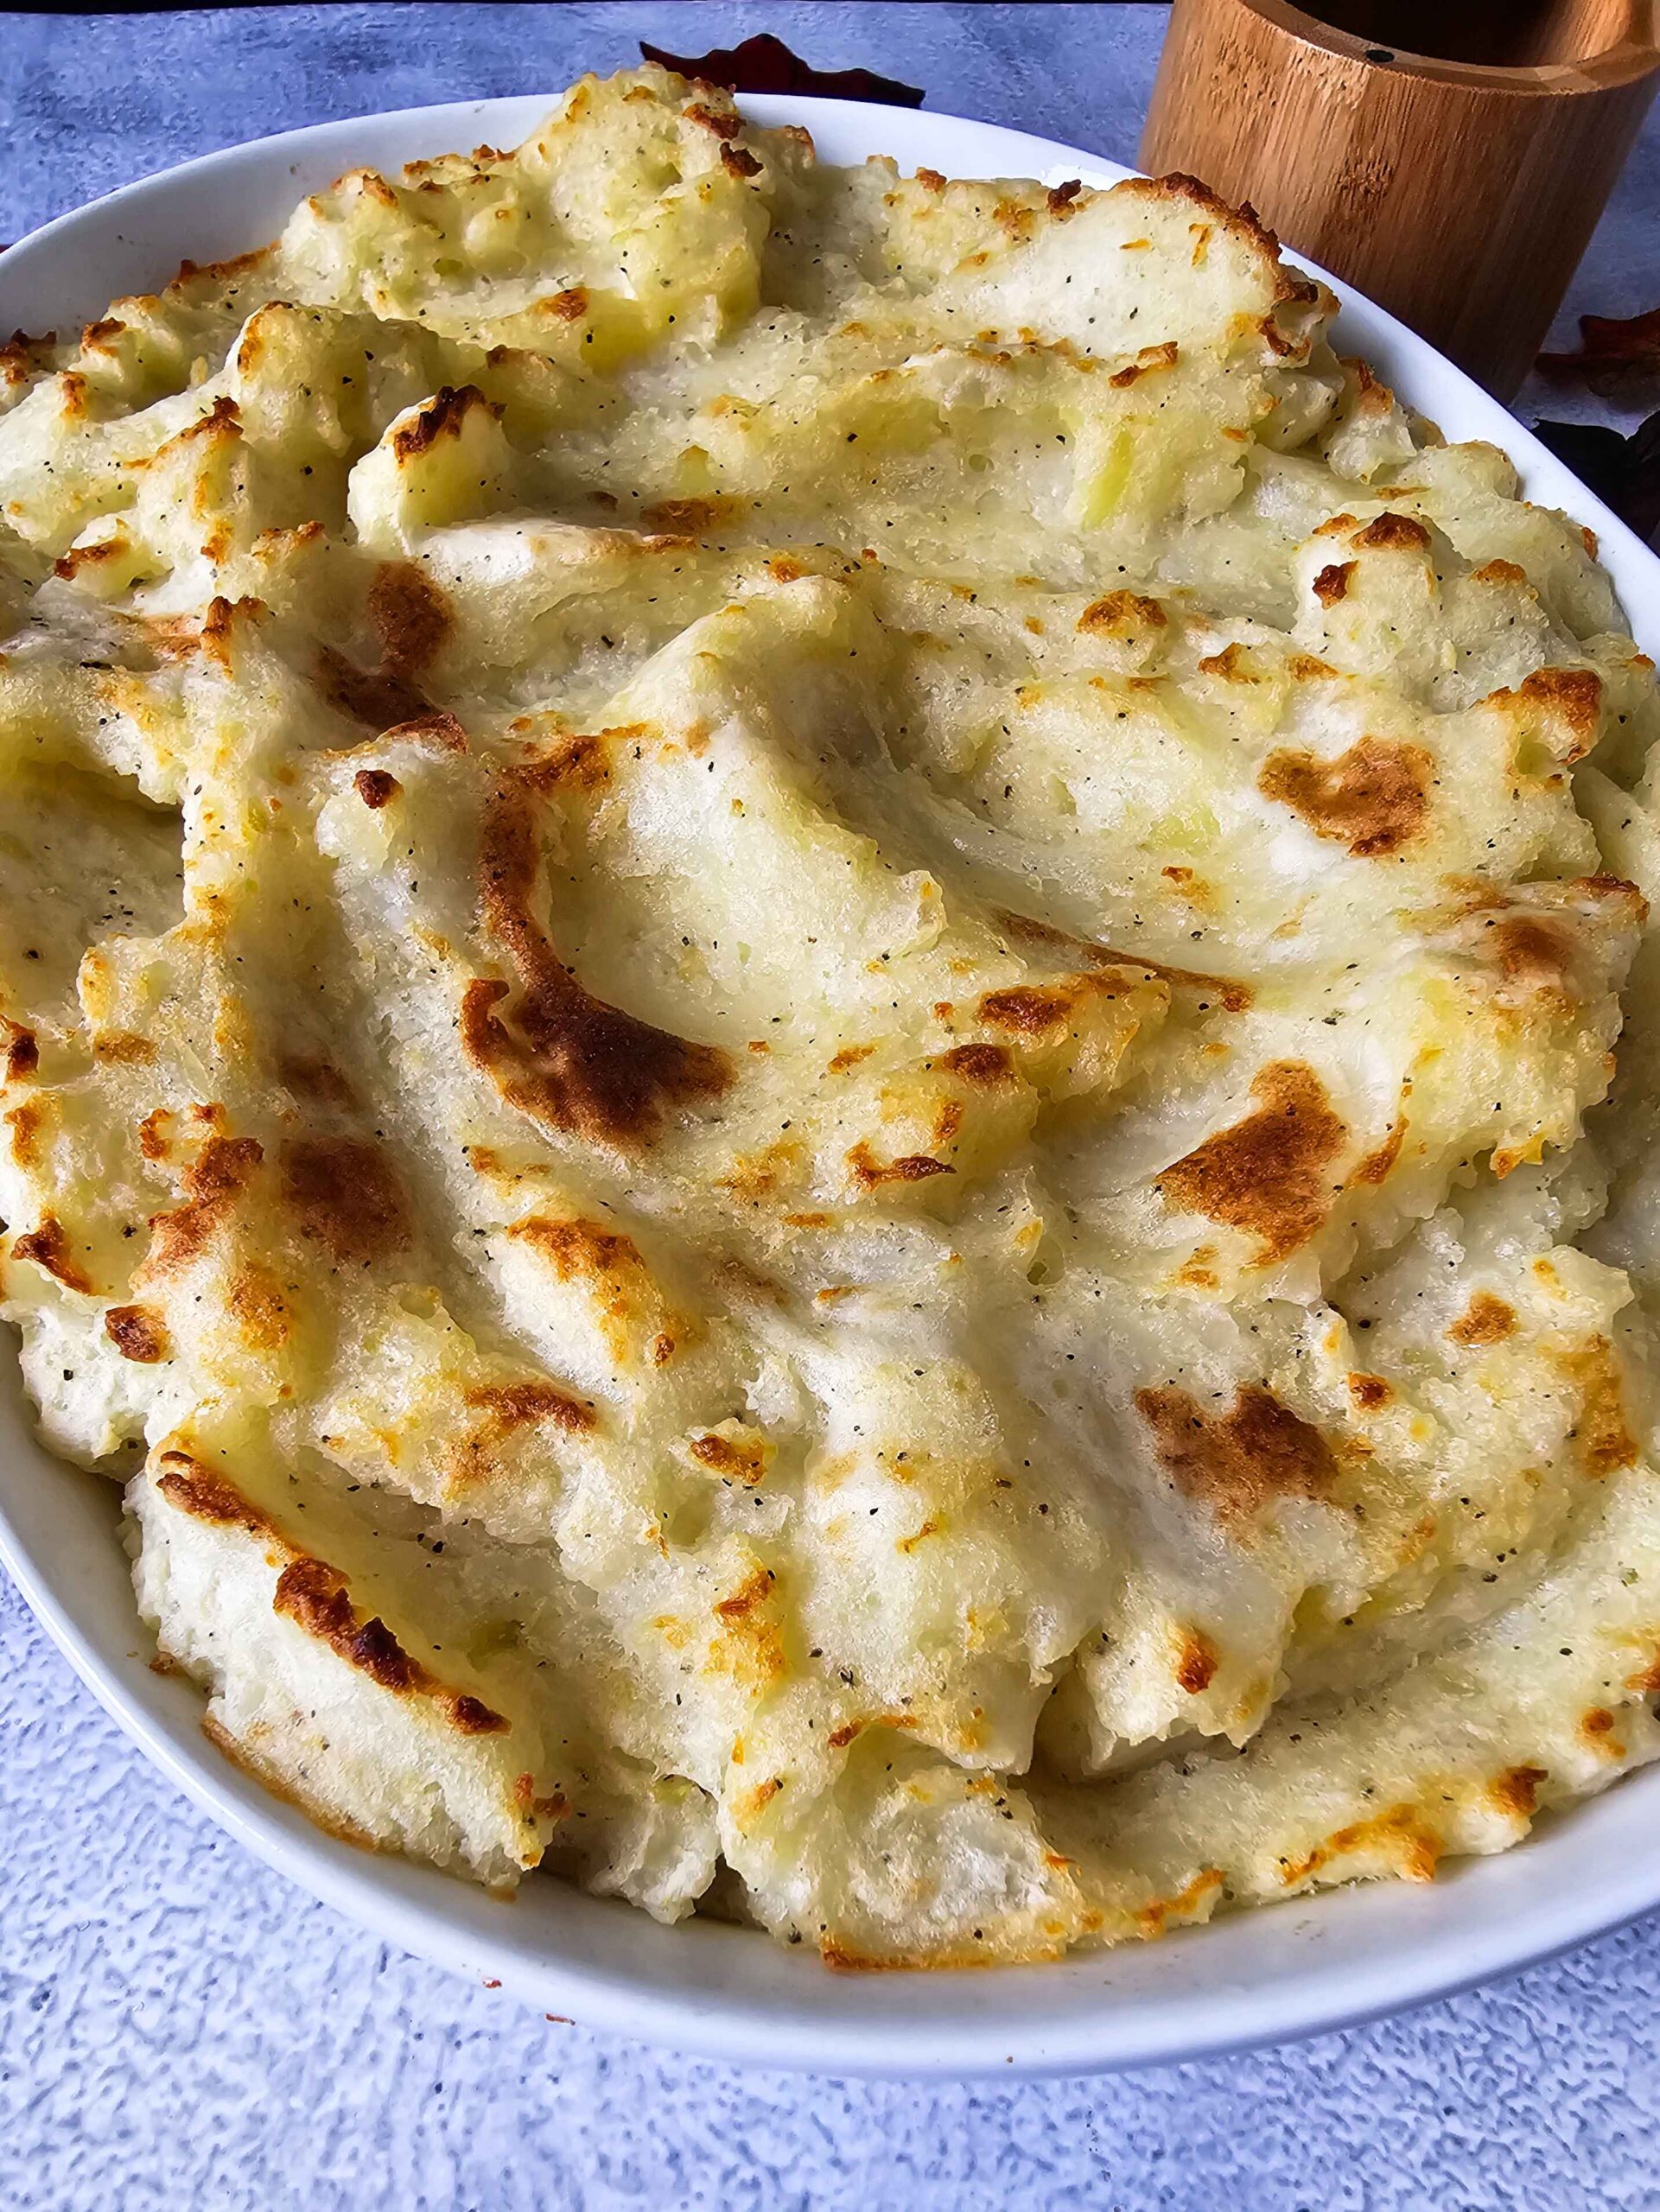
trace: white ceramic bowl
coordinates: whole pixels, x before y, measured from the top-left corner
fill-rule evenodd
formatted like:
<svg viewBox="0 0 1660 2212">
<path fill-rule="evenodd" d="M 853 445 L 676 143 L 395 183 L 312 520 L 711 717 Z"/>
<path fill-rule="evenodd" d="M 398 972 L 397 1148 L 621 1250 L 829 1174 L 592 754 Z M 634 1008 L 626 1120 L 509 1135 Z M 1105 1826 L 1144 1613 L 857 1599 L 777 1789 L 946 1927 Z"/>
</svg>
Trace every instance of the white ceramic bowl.
<svg viewBox="0 0 1660 2212">
<path fill-rule="evenodd" d="M 1507 1855 L 1453 1864 L 1434 1886 L 1360 1886 L 1241 1915 L 1143 1947 L 1030 1969 L 843 1976 L 752 1932 L 695 1921 L 668 1930 L 627 1906 L 591 1898 L 553 1880 L 528 1882 L 513 1904 L 410 1863 L 364 1854 L 321 1833 L 225 1762 L 200 1733 L 200 1694 L 148 1668 L 154 1645 L 137 1619 L 111 1484 L 60 1464 L 37 1445 L 9 1345 L 0 1348 L 0 1554 L 41 1622 L 108 1712 L 195 1802 L 267 1862 L 385 1937 L 462 1973 L 492 1977 L 546 2012 L 733 2061 L 855 2074 L 1063 2073 L 1193 2056 L 1333 2028 L 1453 1991 L 1574 1944 L 1660 1903 L 1660 1767 L 1540 1827 Z M 155 288 L 187 257 L 206 263 L 264 243 L 302 196 L 358 163 L 386 168 L 458 147 L 517 144 L 551 105 L 539 96 L 444 105 L 318 126 L 215 154 L 128 188 L 52 223 L 0 257 L 0 330 L 74 327 L 123 293 Z M 1343 348 L 1363 353 L 1450 437 L 1493 440 L 1519 463 L 1530 496 L 1591 522 L 1639 641 L 1660 658 L 1660 561 L 1490 397 L 1394 318 L 1339 286 Z M 951 117 L 859 104 L 755 97 L 743 105 L 761 123 L 804 122 L 831 162 L 883 152 L 950 174 L 1115 182 L 1124 170 L 1045 140 Z"/>
</svg>

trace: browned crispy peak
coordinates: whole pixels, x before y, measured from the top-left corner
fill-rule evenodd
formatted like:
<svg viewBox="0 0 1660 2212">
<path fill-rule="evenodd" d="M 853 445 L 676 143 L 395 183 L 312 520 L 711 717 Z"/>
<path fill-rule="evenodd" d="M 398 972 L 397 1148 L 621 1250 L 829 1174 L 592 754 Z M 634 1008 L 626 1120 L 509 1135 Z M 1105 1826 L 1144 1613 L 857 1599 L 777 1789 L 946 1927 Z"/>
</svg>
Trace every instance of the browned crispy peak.
<svg viewBox="0 0 1660 2212">
<path fill-rule="evenodd" d="M 340 713 L 381 731 L 423 721 L 429 713 L 427 703 L 418 691 L 400 679 L 380 671 L 365 671 L 330 645 L 319 646 L 313 677 L 328 702 Z"/>
<path fill-rule="evenodd" d="M 1434 762 L 1423 747 L 1367 735 L 1334 759 L 1322 760 L 1308 753 L 1281 748 L 1269 754 L 1256 779 L 1264 796 L 1294 810 L 1320 836 L 1344 843 L 1356 857 L 1386 857 L 1397 852 L 1416 835 L 1425 821 Z"/>
<path fill-rule="evenodd" d="M 654 734 L 648 724 L 636 723 L 584 733 L 567 732 L 515 766 L 512 777 L 526 789 L 543 792 L 562 790 L 599 791 L 608 785 L 612 773 L 611 758 L 614 748 L 651 737 Z"/>
<path fill-rule="evenodd" d="M 1219 1655 L 1212 1640 L 1202 1630 L 1190 1628 L 1181 1632 L 1175 1671 L 1178 1686 L 1189 1695 L 1199 1695 L 1210 1686 L 1219 1663 Z"/>
<path fill-rule="evenodd" d="M 1565 989 L 1571 967 L 1571 949 L 1563 931 L 1548 920 L 1529 914 L 1512 914 L 1491 922 L 1485 944 L 1497 959 L 1506 980 L 1525 989 L 1556 994 Z"/>
<path fill-rule="evenodd" d="M 1253 1002 L 1252 987 L 1242 981 L 1173 966 L 1079 938 L 1051 925 L 1009 911 L 1002 911 L 995 918 L 1016 942 L 1037 945 L 1081 958 L 1099 968 L 1121 968 L 1129 976 L 1154 977 L 1173 987 L 1200 991 L 1228 1012 L 1246 1011 Z"/>
<path fill-rule="evenodd" d="M 1583 757 L 1594 745 L 1600 728 L 1603 686 L 1601 677 L 1593 670 L 1547 667 L 1534 671 L 1515 689 L 1501 689 L 1490 695 L 1486 703 L 1509 711 L 1533 709 L 1559 724 L 1568 734 L 1565 757 L 1571 762 Z"/>
<path fill-rule="evenodd" d="M 1539 1786 L 1549 1779 L 1548 1769 L 1525 1764 L 1504 1769 L 1487 1785 L 1490 1799 L 1499 1810 L 1513 1817 L 1530 1820 L 1536 1809 Z"/>
<path fill-rule="evenodd" d="M 169 1332 L 160 1314 L 153 1308 L 138 1304 L 110 1306 L 103 1319 L 106 1337 L 124 1358 L 140 1363 L 157 1363 L 170 1357 L 171 1345 Z"/>
<path fill-rule="evenodd" d="M 353 779 L 354 787 L 365 805 L 372 810 L 383 810 L 400 791 L 402 787 L 396 777 L 383 770 L 364 769 L 357 772 Z"/>
<path fill-rule="evenodd" d="M 470 1059 L 491 1071 L 509 1103 L 538 1120 L 595 1141 L 626 1148 L 651 1142 L 670 1111 L 723 1091 L 732 1078 L 726 1055 L 711 1046 L 679 1039 L 592 996 L 557 957 L 534 914 L 538 861 L 533 804 L 520 791 L 505 786 L 495 793 L 487 810 L 481 851 L 480 913 L 484 928 L 505 948 L 520 987 L 504 1021 L 494 1007 L 511 990 L 506 982 L 476 980 L 467 986 L 461 1010 L 461 1043 Z"/>
<path fill-rule="evenodd" d="M 879 1160 L 867 1142 L 862 1140 L 849 1151 L 847 1158 L 855 1180 L 862 1189 L 872 1190 L 888 1184 L 910 1184 L 956 1172 L 949 1164 L 926 1154 L 902 1155 L 887 1162 Z"/>
<path fill-rule="evenodd" d="M 763 164 L 749 149 L 723 143 L 720 149 L 720 159 L 723 168 L 731 176 L 739 181 L 747 181 L 760 174 Z"/>
<path fill-rule="evenodd" d="M 1219 225 L 1251 244 L 1262 255 L 1277 263 L 1281 245 L 1277 235 L 1263 223 L 1249 200 L 1241 203 L 1237 208 L 1199 179 L 1184 172 L 1171 171 L 1156 178 L 1131 180 L 1131 189 L 1149 198 L 1186 200 L 1215 218 Z M 1307 288 L 1288 269 L 1280 271 L 1284 296 L 1301 297 Z"/>
<path fill-rule="evenodd" d="M 1313 587 L 1315 596 L 1323 606 L 1332 606 L 1346 596 L 1350 582 L 1357 564 L 1352 562 L 1329 564 L 1322 568 L 1314 578 Z"/>
<path fill-rule="evenodd" d="M 694 102 L 683 111 L 685 119 L 698 124 L 722 141 L 728 141 L 735 137 L 742 128 L 742 119 L 734 111 L 720 112 L 700 102 Z"/>
<path fill-rule="evenodd" d="M 581 1218 L 561 1219 L 533 1215 L 510 1224 L 507 1235 L 529 1243 L 549 1256 L 561 1281 L 578 1280 L 641 1269 L 644 1263 L 638 1248 L 628 1236 Z"/>
<path fill-rule="evenodd" d="M 1633 1464 L 1638 1449 L 1627 1420 L 1619 1360 L 1609 1338 L 1597 1334 L 1558 1358 L 1563 1372 L 1581 1394 L 1580 1414 L 1571 1436 L 1577 1445 L 1585 1472 L 1600 1480 Z"/>
<path fill-rule="evenodd" d="M 87 545 L 73 547 L 54 563 L 54 574 L 61 580 L 73 581 L 86 569 L 101 567 L 104 563 L 118 559 L 129 548 L 125 539 L 116 536 Z"/>
<path fill-rule="evenodd" d="M 229 1479 L 178 1448 L 168 1448 L 160 1454 L 156 1489 L 176 1507 L 191 1516 L 219 1525 L 239 1527 L 253 1535 L 281 1537 L 273 1522 L 239 1491 Z"/>
<path fill-rule="evenodd" d="M 165 289 L 168 292 L 188 289 L 194 280 L 200 279 L 213 283 L 226 282 L 251 272 L 269 259 L 272 248 L 267 246 L 201 265 L 188 257 L 181 260 L 175 275 Z"/>
<path fill-rule="evenodd" d="M 976 1085 L 989 1088 L 1002 1084 L 1014 1077 L 1014 1065 L 1008 1049 L 995 1044 L 971 1042 L 949 1049 L 941 1058 L 940 1065 L 947 1071 Z"/>
<path fill-rule="evenodd" d="M 415 458 L 431 449 L 444 438 L 459 436 L 468 414 L 477 408 L 495 417 L 500 413 L 476 387 L 469 385 L 460 388 L 445 385 L 423 404 L 414 418 L 394 431 L 391 441 L 394 455 L 400 462 Z"/>
<path fill-rule="evenodd" d="M 9 340 L 0 346 L 0 381 L 9 384 L 23 384 L 38 369 L 46 365 L 56 340 L 56 332 L 50 332 L 38 337 L 33 337 L 19 329 L 15 329 Z"/>
<path fill-rule="evenodd" d="M 469 1408 L 485 1413 L 499 1433 L 505 1435 L 522 1427 L 547 1421 L 570 1433 L 581 1433 L 595 1426 L 594 1409 L 546 1380 L 528 1377 L 507 1383 L 477 1386 L 466 1391 L 465 1402 Z"/>
<path fill-rule="evenodd" d="M 1293 1497 L 1317 1498 L 1326 1495 L 1337 1471 L 1333 1457 L 1319 1429 L 1300 1419 L 1260 1385 L 1238 1387 L 1229 1411 L 1207 1414 L 1186 1390 L 1173 1386 L 1143 1389 L 1135 1395 L 1135 1406 L 1151 1431 L 1160 1461 L 1185 1495 L 1205 1502 L 1220 1522 L 1242 1526 L 1276 1498 Z"/>
<path fill-rule="evenodd" d="M 337 1655 L 394 1694 L 433 1696 L 446 1705 L 452 1724 L 466 1733 L 502 1732 L 509 1727 L 506 1719 L 472 1696 L 450 1691 L 402 1649 L 395 1635 L 378 1617 L 362 1618 L 353 1604 L 345 1576 L 327 1560 L 301 1555 L 290 1560 L 279 1575 L 272 1601 L 273 1611 L 293 1620 L 308 1633 L 328 1643 Z"/>
<path fill-rule="evenodd" d="M 417 562 L 397 561 L 379 564 L 366 601 L 370 622 L 381 645 L 385 675 L 406 683 L 419 677 L 438 654 L 455 626 L 452 611 L 444 594 Z"/>
<path fill-rule="evenodd" d="M 1085 607 L 1075 626 L 1082 633 L 1125 637 L 1139 626 L 1154 630 L 1167 627 L 1167 617 L 1160 601 L 1125 589 L 1114 589 L 1097 598 Z"/>
<path fill-rule="evenodd" d="M 766 1455 L 760 1445 L 741 1443 L 711 1432 L 691 1438 L 689 1447 L 691 1456 L 721 1477 L 735 1478 L 751 1487 L 761 1480 L 766 1468 Z"/>
<path fill-rule="evenodd" d="M 978 1001 L 977 1013 L 981 1020 L 1008 1033 L 1036 1039 L 1071 1027 L 1083 1007 L 1092 1000 L 1116 995 L 1114 977 L 1097 972 L 1059 978 L 1052 983 L 1009 986 L 984 994 Z"/>
<path fill-rule="evenodd" d="M 1487 1291 L 1476 1291 L 1463 1313 L 1445 1332 L 1451 1341 L 1467 1347 L 1483 1346 L 1504 1341 L 1515 1332 L 1517 1319 L 1513 1308 L 1504 1300 Z"/>
<path fill-rule="evenodd" d="M 1175 341 L 1164 341 L 1142 347 L 1133 360 L 1109 376 L 1108 382 L 1112 387 L 1122 389 L 1130 388 L 1148 374 L 1175 367 L 1179 358 L 1179 349 Z"/>
<path fill-rule="evenodd" d="M 72 1253 L 69 1237 L 55 1214 L 44 1211 L 35 1229 L 17 1237 L 10 1249 L 14 1259 L 32 1261 L 69 1288 L 81 1294 L 91 1294 L 92 1282 Z"/>
<path fill-rule="evenodd" d="M 1342 1827 L 1301 1858 L 1281 1857 L 1282 1878 L 1287 1888 L 1296 1885 L 1334 1863 L 1356 1853 L 1374 1853 L 1381 1856 L 1401 1878 L 1420 1882 L 1432 1881 L 1444 1847 L 1441 1835 L 1428 1826 L 1412 1804 L 1402 1802 L 1371 1819 Z"/>
<path fill-rule="evenodd" d="M 737 1591 L 716 1602 L 714 1610 L 722 1619 L 729 1622 L 740 1621 L 766 1603 L 772 1594 L 776 1578 L 773 1570 L 758 1565 Z"/>
<path fill-rule="evenodd" d="M 1349 1180 L 1352 1185 L 1377 1185 L 1386 1180 L 1396 1165 L 1409 1124 L 1404 1116 L 1397 1116 L 1383 1141 L 1363 1156 L 1352 1170 Z"/>
<path fill-rule="evenodd" d="M 6 1080 L 17 1081 L 35 1074 L 39 1065 L 39 1049 L 35 1032 L 5 1016 L 0 1016 L 0 1039 L 4 1041 L 3 1072 Z"/>
<path fill-rule="evenodd" d="M 406 1249 L 411 1238 L 410 1215 L 401 1183 L 384 1149 L 373 1141 L 343 1137 L 317 1137 L 285 1141 L 281 1154 L 283 1195 L 293 1211 L 302 1238 L 321 1244 L 337 1262 L 365 1265 Z"/>
<path fill-rule="evenodd" d="M 231 664 L 231 652 L 239 626 L 256 626 L 264 620 L 269 611 L 259 599 L 245 595 L 233 601 L 217 594 L 200 615 L 144 618 L 148 640 L 159 658 L 167 661 L 188 660 L 200 654 L 228 671 Z"/>
<path fill-rule="evenodd" d="M 1163 1171 L 1156 1185 L 1170 1205 L 1223 1223 L 1256 1237 L 1262 1262 L 1283 1260 L 1313 1236 L 1326 1219 L 1335 1190 L 1328 1171 L 1348 1136 L 1316 1071 L 1301 1061 L 1270 1063 L 1257 1072 L 1250 1093 L 1257 1106 L 1243 1120 L 1217 1133 Z"/>
<path fill-rule="evenodd" d="M 1419 519 L 1392 512 L 1383 512 L 1354 534 L 1350 542 L 1358 549 L 1428 551 L 1432 543 L 1428 530 Z"/>
<path fill-rule="evenodd" d="M 255 1139 L 213 1136 L 206 1141 L 196 1160 L 182 1175 L 183 1205 L 150 1217 L 151 1245 L 144 1264 L 144 1274 L 155 1277 L 188 1264 L 204 1251 L 227 1218 L 263 1160 L 263 1148 Z"/>
</svg>

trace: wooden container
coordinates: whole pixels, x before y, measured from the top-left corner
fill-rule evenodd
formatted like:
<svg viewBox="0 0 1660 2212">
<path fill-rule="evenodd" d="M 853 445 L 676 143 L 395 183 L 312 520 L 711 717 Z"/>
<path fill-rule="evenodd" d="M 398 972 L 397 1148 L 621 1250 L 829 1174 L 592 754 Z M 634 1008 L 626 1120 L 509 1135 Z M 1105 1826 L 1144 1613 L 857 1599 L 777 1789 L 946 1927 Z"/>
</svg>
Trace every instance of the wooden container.
<svg viewBox="0 0 1660 2212">
<path fill-rule="evenodd" d="M 1660 82 L 1660 0 L 1324 0 L 1318 16 L 1282 0 L 1176 0 L 1140 151 L 1143 168 L 1195 175 L 1232 201 L 1248 200 L 1285 240 L 1399 315 L 1503 398 L 1513 393 L 1531 364 Z"/>
</svg>

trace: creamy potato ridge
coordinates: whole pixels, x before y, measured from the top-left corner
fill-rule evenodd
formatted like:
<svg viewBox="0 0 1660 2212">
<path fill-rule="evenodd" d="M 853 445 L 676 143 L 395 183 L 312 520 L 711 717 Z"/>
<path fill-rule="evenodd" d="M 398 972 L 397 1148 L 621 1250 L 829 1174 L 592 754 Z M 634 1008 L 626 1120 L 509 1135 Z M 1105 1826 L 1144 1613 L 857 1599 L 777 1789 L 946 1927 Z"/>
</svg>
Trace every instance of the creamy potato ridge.
<svg viewBox="0 0 1660 2212">
<path fill-rule="evenodd" d="M 525 145 L 348 175 L 297 209 L 276 245 L 0 354 L 0 1004 L 3 1300 L 48 1443 L 124 1483 L 139 1605 L 225 1751 L 335 1828 L 504 1889 L 542 1865 L 671 1920 L 702 1908 L 855 1966 L 1038 1959 L 1364 1875 L 1429 1878 L 1446 1853 L 1494 1851 L 1660 1749 L 1660 1529 L 1645 1374 L 1654 1272 L 1656 688 L 1585 531 L 1523 500 L 1502 453 L 1447 443 L 1327 336 L 1333 303 L 1250 218 L 1181 177 L 1095 191 L 820 166 L 804 132 L 752 128 L 724 93 L 652 69 L 577 86 Z"/>
</svg>

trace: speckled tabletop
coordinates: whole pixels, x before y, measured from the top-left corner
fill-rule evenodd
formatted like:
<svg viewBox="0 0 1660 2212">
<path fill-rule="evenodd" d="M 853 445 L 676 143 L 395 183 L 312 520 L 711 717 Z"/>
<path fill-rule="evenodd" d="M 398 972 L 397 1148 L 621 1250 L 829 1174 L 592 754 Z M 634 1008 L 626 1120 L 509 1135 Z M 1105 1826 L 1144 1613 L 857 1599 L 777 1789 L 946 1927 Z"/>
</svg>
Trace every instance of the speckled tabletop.
<svg viewBox="0 0 1660 2212">
<path fill-rule="evenodd" d="M 6 2212 L 600 2212 L 614 2205 L 765 2212 L 959 2212 L 1240 2206 L 1246 2212 L 1660 2207 L 1660 1930 L 1645 1923 L 1487 1991 L 1306 2046 L 1105 2081 L 931 2089 L 735 2073 L 550 2022 L 383 1946 L 270 1874 L 210 1827 L 118 1734 L 0 1578 L 0 2207 Z M 136 176 L 216 147 L 332 116 L 547 86 L 633 60 L 640 36 L 691 51 L 771 28 L 821 67 L 866 65 L 925 86 L 930 103 L 1131 159 L 1165 20 L 1157 6 L 730 5 L 410 6 L 310 6 L 116 16 L 5 15 L 0 24 L 0 239 Z M 1660 117 L 1635 156 L 1565 309 L 1628 315 L 1660 297 Z"/>
</svg>

